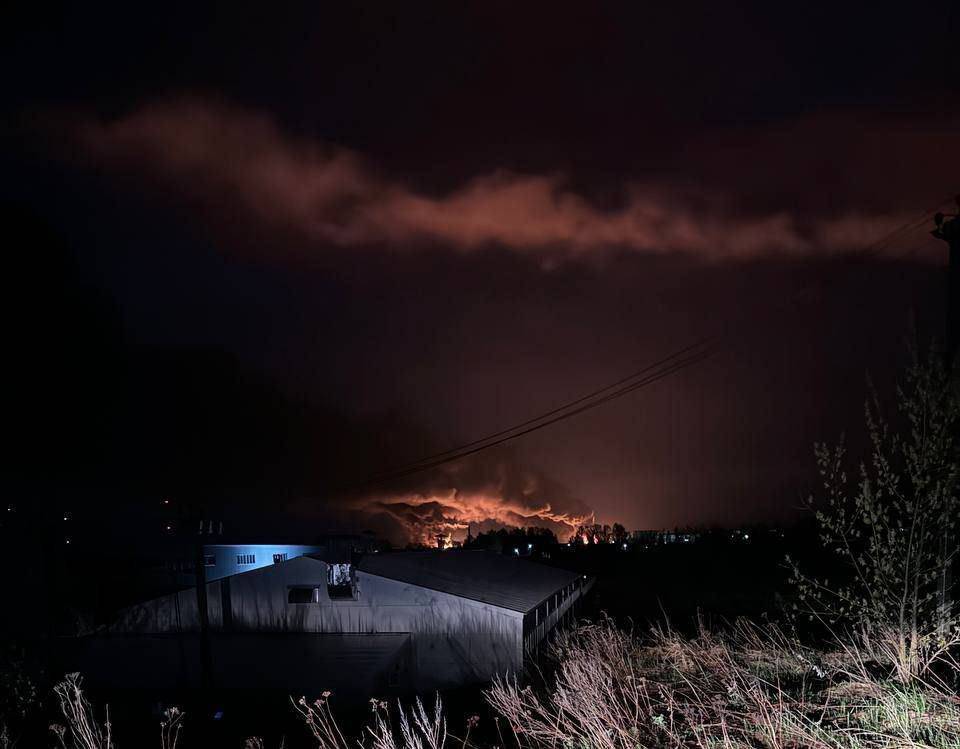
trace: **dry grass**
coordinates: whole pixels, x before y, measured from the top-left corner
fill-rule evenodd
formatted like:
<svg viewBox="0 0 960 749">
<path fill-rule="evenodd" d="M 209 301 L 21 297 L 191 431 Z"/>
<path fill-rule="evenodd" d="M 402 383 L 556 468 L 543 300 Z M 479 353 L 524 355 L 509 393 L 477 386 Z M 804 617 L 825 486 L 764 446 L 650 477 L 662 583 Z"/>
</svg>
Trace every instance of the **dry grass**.
<svg viewBox="0 0 960 749">
<path fill-rule="evenodd" d="M 95 709 L 83 693 L 82 680 L 79 674 L 74 673 L 68 675 L 53 688 L 65 724 L 54 723 L 48 726 L 62 749 L 114 749 L 109 706 L 105 707 L 103 721 L 97 718 Z M 163 713 L 160 725 L 160 749 L 176 749 L 181 733 L 184 713 L 176 707 L 168 707 Z"/>
<path fill-rule="evenodd" d="M 548 687 L 537 691 L 510 678 L 497 681 L 487 694 L 491 705 L 507 719 L 519 746 L 531 749 L 636 749 L 643 747 L 759 747 L 766 749 L 874 749 L 898 747 L 960 748 L 960 707 L 956 698 L 941 687 L 917 680 L 910 684 L 872 677 L 865 658 L 850 658 L 850 652 L 823 653 L 804 647 L 775 627 L 738 623 L 722 635 L 703 630 L 690 640 L 662 628 L 643 638 L 605 622 L 583 626 L 560 637 L 554 648 L 556 675 Z"/>
<path fill-rule="evenodd" d="M 301 716 L 316 742 L 317 749 L 443 749 L 447 740 L 447 732 L 441 698 L 437 694 L 432 716 L 418 697 L 407 711 L 397 702 L 398 727 L 394 725 L 389 705 L 386 701 L 371 699 L 372 720 L 356 743 L 356 747 L 351 747 L 338 725 L 330 706 L 330 692 L 324 692 L 319 699 L 309 703 L 304 697 L 292 702 L 294 707 Z"/>
<path fill-rule="evenodd" d="M 102 722 L 97 719 L 94 709 L 82 691 L 82 679 L 79 674 L 74 673 L 67 676 L 53 688 L 67 726 L 53 724 L 49 727 L 64 749 L 113 749 L 111 726 L 109 715 L 109 707 L 105 708 L 105 716 Z"/>
<path fill-rule="evenodd" d="M 511 677 L 497 680 L 485 696 L 510 730 L 500 735 L 500 749 L 632 749 L 674 748 L 720 749 L 960 749 L 960 700 L 930 666 L 927 679 L 897 680 L 896 664 L 878 661 L 875 654 L 884 648 L 844 644 L 829 652 L 806 647 L 774 626 L 738 622 L 721 633 L 701 629 L 695 638 L 685 638 L 664 627 L 641 636 L 606 620 L 559 633 L 550 649 L 554 673 L 538 690 Z M 330 707 L 329 691 L 316 701 L 293 701 L 318 749 L 446 749 L 448 742 L 459 749 L 473 749 L 468 731 L 478 718 L 470 716 L 465 738 L 449 737 L 439 696 L 430 711 L 418 698 L 409 708 L 371 699 L 371 721 L 359 738 L 344 736 Z M 108 710 L 101 722 L 82 692 L 80 677 L 71 674 L 55 690 L 67 726 L 51 726 L 63 749 L 113 749 Z M 176 749 L 183 715 L 174 709 L 165 713 L 161 726 L 161 749 Z M 251 737 L 245 745 L 250 749 L 263 749 L 263 741 Z M 953 664 L 940 662 L 942 674 Z"/>
</svg>

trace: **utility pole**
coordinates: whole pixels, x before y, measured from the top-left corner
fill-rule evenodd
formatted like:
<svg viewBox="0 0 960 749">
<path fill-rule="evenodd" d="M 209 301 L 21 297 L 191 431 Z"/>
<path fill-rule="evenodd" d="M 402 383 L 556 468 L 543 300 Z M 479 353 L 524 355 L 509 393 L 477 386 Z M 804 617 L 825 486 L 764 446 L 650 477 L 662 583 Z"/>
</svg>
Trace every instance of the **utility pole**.
<svg viewBox="0 0 960 749">
<path fill-rule="evenodd" d="M 947 281 L 946 344 L 946 364 L 948 373 L 952 373 L 954 362 L 960 342 L 960 194 L 956 198 L 958 210 L 955 214 L 937 213 L 934 218 L 935 228 L 931 231 L 932 235 L 948 244 L 949 258 Z M 944 561 L 938 583 L 939 627 L 940 634 L 946 636 L 950 625 L 952 604 L 952 570 L 956 549 L 951 547 L 949 534 L 945 527 L 941 545 L 941 553 Z"/>
<path fill-rule="evenodd" d="M 204 521 L 201 515 L 195 551 L 195 570 L 197 602 L 200 630 L 200 658 L 201 686 L 208 694 L 213 685 L 212 662 L 206 575 L 206 561 L 204 551 Z"/>
<path fill-rule="evenodd" d="M 952 361 L 957 352 L 957 348 L 960 343 L 960 219 L 957 214 L 937 213 L 934 218 L 935 228 L 930 232 L 933 236 L 947 243 L 949 250 L 949 258 L 947 292 L 947 329 L 946 333 L 948 366 L 952 365 Z M 960 213 L 960 196 L 957 196 L 958 213 Z"/>
</svg>

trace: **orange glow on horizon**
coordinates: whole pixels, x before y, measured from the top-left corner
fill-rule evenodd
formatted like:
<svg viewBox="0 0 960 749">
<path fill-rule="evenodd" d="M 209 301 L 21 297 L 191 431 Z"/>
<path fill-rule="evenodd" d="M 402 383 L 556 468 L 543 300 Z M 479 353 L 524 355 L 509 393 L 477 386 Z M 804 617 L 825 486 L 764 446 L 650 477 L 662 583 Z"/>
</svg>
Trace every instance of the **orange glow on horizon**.
<svg viewBox="0 0 960 749">
<path fill-rule="evenodd" d="M 400 522 L 413 542 L 435 547 L 438 536 L 444 536 L 448 547 L 454 541 L 464 541 L 471 526 L 479 526 L 484 529 L 507 527 L 542 527 L 553 531 L 559 541 L 566 542 L 572 537 L 578 527 L 593 520 L 593 513 L 577 514 L 557 510 L 548 502 L 525 504 L 517 500 L 485 492 L 463 492 L 453 489 L 444 493 L 412 493 L 364 499 L 357 504 L 368 512 L 385 512 Z"/>
</svg>

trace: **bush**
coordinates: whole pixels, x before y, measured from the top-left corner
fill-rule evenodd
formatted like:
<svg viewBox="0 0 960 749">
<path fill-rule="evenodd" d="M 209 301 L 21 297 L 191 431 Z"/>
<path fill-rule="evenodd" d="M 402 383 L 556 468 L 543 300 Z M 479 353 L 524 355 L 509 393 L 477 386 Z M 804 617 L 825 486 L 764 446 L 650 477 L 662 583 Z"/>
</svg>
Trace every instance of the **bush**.
<svg viewBox="0 0 960 749">
<path fill-rule="evenodd" d="M 953 383 L 939 353 L 931 352 L 925 359 L 916 354 L 897 391 L 901 424 L 895 429 L 884 417 L 875 392 L 864 406 L 870 450 L 860 462 L 855 482 L 847 472 L 845 444 L 814 446 L 824 494 L 815 507 L 822 544 L 843 562 L 849 578 L 841 584 L 807 575 L 793 563 L 793 580 L 799 592 L 799 611 L 832 627 L 840 627 L 876 659 L 891 662 L 897 678 L 905 684 L 918 676 L 929 676 L 933 665 L 944 658 L 957 642 L 957 621 L 947 581 L 957 545 L 958 484 L 960 469 L 956 434 L 960 425 L 960 407 Z"/>
<path fill-rule="evenodd" d="M 819 652 L 806 648 L 777 628 L 738 622 L 722 635 L 701 630 L 697 637 L 688 640 L 667 629 L 655 629 L 649 638 L 641 638 L 606 621 L 582 626 L 557 640 L 553 653 L 557 666 L 554 681 L 541 691 L 522 685 L 515 679 L 501 679 L 487 692 L 490 703 L 506 718 L 520 746 L 535 749 L 637 749 L 641 747 L 728 747 L 872 749 L 903 747 L 942 749 L 960 746 L 960 707 L 955 696 L 917 681 L 907 686 L 897 681 L 877 680 L 870 675 L 868 658 L 855 651 Z"/>
</svg>

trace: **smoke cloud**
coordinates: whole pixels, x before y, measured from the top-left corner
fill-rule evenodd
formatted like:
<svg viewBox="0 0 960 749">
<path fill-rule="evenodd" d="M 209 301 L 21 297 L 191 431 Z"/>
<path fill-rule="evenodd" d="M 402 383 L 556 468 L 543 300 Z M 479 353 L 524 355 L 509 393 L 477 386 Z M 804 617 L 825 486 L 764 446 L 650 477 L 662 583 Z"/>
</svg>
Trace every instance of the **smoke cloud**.
<svg viewBox="0 0 960 749">
<path fill-rule="evenodd" d="M 326 246 L 355 247 L 386 244 L 398 249 L 431 243 L 468 253 L 493 245 L 542 258 L 545 262 L 580 257 L 595 257 L 605 252 L 686 253 L 710 260 L 749 258 L 767 254 L 793 255 L 853 251 L 894 229 L 915 215 L 871 215 L 849 212 L 820 218 L 781 211 L 745 215 L 717 196 L 697 195 L 698 211 L 679 210 L 680 196 L 659 185 L 628 184 L 621 187 L 622 198 L 613 207 L 601 207 L 573 188 L 561 175 L 520 174 L 496 171 L 474 177 L 441 195 L 425 194 L 395 179 L 382 176 L 353 152 L 285 134 L 269 117 L 247 110 L 195 99 L 153 104 L 109 122 L 86 122 L 77 129 L 82 151 L 99 166 L 142 173 L 202 207 L 207 215 L 233 226 L 256 222 Z"/>
<path fill-rule="evenodd" d="M 442 467 L 429 473 L 412 476 L 402 485 L 369 493 L 352 501 L 352 507 L 369 517 L 389 521 L 406 541 L 434 545 L 437 535 L 461 541 L 471 529 L 473 533 L 503 527 L 542 527 L 552 531 L 562 540 L 567 539 L 578 525 L 593 520 L 594 513 L 585 502 L 571 495 L 568 490 L 538 471 L 523 467 L 508 453 L 500 451 L 492 455 L 471 457 Z"/>
</svg>

